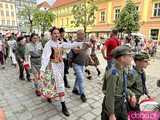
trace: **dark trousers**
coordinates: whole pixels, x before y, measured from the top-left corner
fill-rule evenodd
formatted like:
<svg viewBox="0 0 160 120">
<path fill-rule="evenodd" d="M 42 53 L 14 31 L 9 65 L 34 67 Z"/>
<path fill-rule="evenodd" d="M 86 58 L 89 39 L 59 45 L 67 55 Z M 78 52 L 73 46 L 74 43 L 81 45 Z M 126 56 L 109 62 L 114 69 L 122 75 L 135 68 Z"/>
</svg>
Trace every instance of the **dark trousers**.
<svg viewBox="0 0 160 120">
<path fill-rule="evenodd" d="M 115 113 L 114 113 L 116 117 L 116 120 L 128 120 L 127 110 L 126 105 L 123 98 L 115 98 L 115 106 L 114 104 L 115 110 L 114 109 Z M 109 117 L 106 113 L 107 109 L 106 111 L 105 104 L 105 102 L 106 98 L 104 97 L 102 105 L 101 120 L 109 120 Z"/>
<path fill-rule="evenodd" d="M 69 68 L 69 64 L 67 59 L 63 59 L 64 65 L 64 82 L 65 86 L 66 86 L 70 85 L 68 83 L 67 76 Z"/>
<path fill-rule="evenodd" d="M 22 79 L 24 78 L 24 71 L 24 67 L 22 62 L 18 61 L 19 69 L 19 78 Z M 27 79 L 30 79 L 30 75 L 29 70 L 25 70 L 26 71 L 26 75 Z"/>
<path fill-rule="evenodd" d="M 3 65 L 4 63 L 4 56 L 2 52 L 0 50 L 0 64 Z"/>
</svg>

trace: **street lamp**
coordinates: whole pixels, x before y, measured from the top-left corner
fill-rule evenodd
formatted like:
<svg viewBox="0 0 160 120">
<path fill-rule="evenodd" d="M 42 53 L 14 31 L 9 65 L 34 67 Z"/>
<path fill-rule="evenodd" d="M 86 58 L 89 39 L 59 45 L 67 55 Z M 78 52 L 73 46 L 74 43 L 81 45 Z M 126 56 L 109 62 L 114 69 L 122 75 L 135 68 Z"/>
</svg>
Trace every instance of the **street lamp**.
<svg viewBox="0 0 160 120">
<path fill-rule="evenodd" d="M 46 21 L 45 23 L 47 12 L 48 12 L 48 8 L 44 8 L 44 13 L 45 11 L 44 18 L 43 27 L 43 31 L 42 31 L 44 35 L 45 29 L 46 26 L 45 25 Z"/>
</svg>

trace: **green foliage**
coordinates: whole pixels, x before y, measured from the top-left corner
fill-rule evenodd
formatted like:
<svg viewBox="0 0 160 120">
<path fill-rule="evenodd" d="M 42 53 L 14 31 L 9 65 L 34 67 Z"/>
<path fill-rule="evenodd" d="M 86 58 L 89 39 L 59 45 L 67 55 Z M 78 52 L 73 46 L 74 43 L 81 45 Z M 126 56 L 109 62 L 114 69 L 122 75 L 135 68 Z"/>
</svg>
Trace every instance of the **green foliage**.
<svg viewBox="0 0 160 120">
<path fill-rule="evenodd" d="M 94 0 L 81 0 L 81 3 L 73 6 L 72 11 L 74 17 L 74 21 L 72 21 L 72 24 L 74 24 L 76 28 L 77 27 L 82 26 L 84 29 L 85 34 L 87 29 L 87 28 L 89 25 L 93 25 L 95 21 L 96 17 L 95 18 L 95 13 L 98 9 Z"/>
<path fill-rule="evenodd" d="M 52 23 L 55 18 L 55 16 L 52 12 L 48 11 L 38 10 L 34 13 L 33 17 L 33 21 L 34 25 L 38 27 L 38 29 L 39 27 L 43 34 L 46 30 L 48 30 L 52 25 Z"/>
<path fill-rule="evenodd" d="M 24 9 L 21 10 L 18 14 L 18 15 L 23 21 L 25 25 L 29 25 L 30 27 L 30 32 L 32 32 L 33 24 L 33 15 L 38 9 L 33 6 L 26 6 L 25 4 Z"/>
<path fill-rule="evenodd" d="M 120 18 L 116 21 L 116 28 L 121 32 L 125 32 L 129 34 L 132 32 L 138 31 L 140 26 L 139 25 L 139 14 L 136 8 L 136 6 L 131 0 L 127 0 L 127 4 L 126 5 L 122 10 L 120 14 Z"/>
</svg>

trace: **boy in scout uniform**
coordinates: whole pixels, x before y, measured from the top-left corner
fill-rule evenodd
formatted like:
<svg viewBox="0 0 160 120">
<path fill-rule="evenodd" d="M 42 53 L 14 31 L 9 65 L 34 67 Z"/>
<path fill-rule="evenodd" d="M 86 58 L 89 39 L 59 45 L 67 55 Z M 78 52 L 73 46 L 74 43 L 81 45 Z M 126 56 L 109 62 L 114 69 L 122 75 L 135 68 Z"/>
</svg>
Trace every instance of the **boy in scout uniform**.
<svg viewBox="0 0 160 120">
<path fill-rule="evenodd" d="M 127 116 L 126 102 L 127 90 L 127 75 L 125 69 L 127 66 L 131 64 L 132 58 L 131 50 L 129 47 L 125 46 L 119 46 L 112 51 L 112 55 L 115 60 L 115 63 L 110 70 L 106 71 L 103 80 L 104 80 L 103 87 L 103 91 L 104 95 L 105 95 L 103 100 L 102 107 L 101 120 L 126 120 L 128 119 Z"/>
<path fill-rule="evenodd" d="M 129 107 L 129 111 L 139 111 L 139 106 L 138 101 L 139 103 L 139 98 L 143 95 L 147 95 L 149 98 L 148 92 L 146 86 L 146 75 L 144 70 L 149 64 L 149 56 L 148 54 L 144 52 L 141 52 L 137 54 L 134 57 L 135 66 L 133 68 L 129 73 L 128 76 L 128 90 L 131 97 L 134 96 L 136 97 L 136 103 L 134 102 L 130 99 L 128 100 L 129 104 L 128 103 Z"/>
<path fill-rule="evenodd" d="M 18 43 L 15 54 L 16 54 L 16 58 L 19 66 L 19 79 L 21 80 L 25 80 L 24 75 L 24 68 L 23 64 L 25 60 L 25 54 L 26 46 L 25 48 L 26 43 L 26 39 L 22 36 L 23 37 L 18 37 L 17 39 Z M 29 70 L 25 70 L 26 72 L 26 76 L 28 81 L 30 81 L 30 75 Z"/>
</svg>

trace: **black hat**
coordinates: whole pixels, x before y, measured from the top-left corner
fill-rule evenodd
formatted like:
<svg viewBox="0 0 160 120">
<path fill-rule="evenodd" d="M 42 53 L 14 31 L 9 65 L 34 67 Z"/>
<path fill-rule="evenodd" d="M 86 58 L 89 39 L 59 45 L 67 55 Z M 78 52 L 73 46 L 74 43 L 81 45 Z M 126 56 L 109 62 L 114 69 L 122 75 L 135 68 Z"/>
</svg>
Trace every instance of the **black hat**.
<svg viewBox="0 0 160 120">
<path fill-rule="evenodd" d="M 65 32 L 64 28 L 61 27 L 59 30 L 60 34 L 61 33 Z"/>
<path fill-rule="evenodd" d="M 19 42 L 24 39 L 24 36 L 21 36 L 17 38 L 18 43 Z"/>
</svg>

